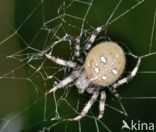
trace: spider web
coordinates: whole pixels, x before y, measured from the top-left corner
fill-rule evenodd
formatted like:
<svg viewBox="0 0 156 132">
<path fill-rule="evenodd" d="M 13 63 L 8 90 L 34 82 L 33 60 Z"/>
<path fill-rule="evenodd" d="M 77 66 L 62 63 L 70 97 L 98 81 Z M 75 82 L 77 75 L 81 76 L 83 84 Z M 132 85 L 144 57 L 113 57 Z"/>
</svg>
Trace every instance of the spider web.
<svg viewBox="0 0 156 132">
<path fill-rule="evenodd" d="M 51 131 L 74 131 L 83 132 L 88 130 L 96 132 L 109 131 L 107 132 L 117 131 L 121 131 L 122 123 L 122 119 L 128 122 L 132 120 L 144 122 L 156 122 L 155 106 L 156 100 L 155 80 L 156 76 L 156 44 L 155 28 L 156 18 L 156 2 L 153 0 L 117 0 L 101 0 L 97 1 L 93 0 L 57 0 L 53 1 L 47 0 L 23 1 L 18 0 L 10 2 L 3 2 L 5 9 L 1 8 L 0 29 L 0 91 L 0 104 L 1 108 L 0 113 L 1 121 L 0 132 L 36 131 L 42 132 Z M 46 92 L 65 77 L 69 75 L 69 68 L 56 65 L 44 58 L 43 53 L 51 51 L 53 55 L 67 60 L 72 60 L 75 45 L 73 41 L 76 36 L 81 36 L 84 40 L 88 39 L 92 32 L 96 27 L 106 24 L 108 28 L 106 34 L 116 41 L 121 41 L 130 49 L 134 55 L 142 57 L 142 62 L 137 77 L 128 84 L 124 85 L 119 88 L 119 92 L 121 95 L 121 100 L 117 100 L 107 92 L 107 97 L 105 114 L 102 120 L 97 120 L 98 110 L 98 100 L 86 117 L 80 121 L 74 122 L 70 122 L 64 119 L 77 116 L 80 112 L 84 105 L 91 96 L 87 94 L 79 95 L 73 85 L 66 86 L 65 88 L 57 91 L 56 94 L 52 94 L 45 96 Z M 134 65 L 134 61 L 128 60 L 126 72 L 130 72 Z M 81 48 L 85 47 L 82 43 Z"/>
</svg>

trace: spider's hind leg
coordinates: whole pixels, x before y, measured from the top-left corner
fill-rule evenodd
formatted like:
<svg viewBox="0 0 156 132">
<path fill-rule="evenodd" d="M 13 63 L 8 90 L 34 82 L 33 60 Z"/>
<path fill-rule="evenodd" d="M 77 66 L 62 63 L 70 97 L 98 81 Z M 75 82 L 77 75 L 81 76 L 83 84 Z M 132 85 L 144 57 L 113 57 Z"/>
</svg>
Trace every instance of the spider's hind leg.
<svg viewBox="0 0 156 132">
<path fill-rule="evenodd" d="M 131 72 L 125 77 L 119 80 L 115 83 L 112 85 L 113 89 L 116 89 L 120 86 L 126 83 L 127 83 L 133 79 L 136 75 L 140 66 L 141 62 L 141 58 L 138 58 L 136 66 L 133 68 L 132 72 Z"/>
<path fill-rule="evenodd" d="M 100 102 L 99 107 L 99 114 L 98 119 L 101 119 L 103 117 L 105 108 L 106 95 L 105 91 L 102 91 L 100 96 L 100 100 L 99 104 Z"/>
<path fill-rule="evenodd" d="M 117 91 L 117 88 L 122 85 L 129 82 L 130 81 L 135 77 L 137 73 L 141 63 L 141 58 L 139 57 L 137 61 L 137 64 L 136 65 L 130 73 L 125 77 L 119 80 L 110 87 L 108 89 L 111 93 L 115 95 L 115 97 L 120 98 L 120 97 Z"/>
<path fill-rule="evenodd" d="M 79 116 L 78 114 L 78 116 L 74 118 L 68 119 L 70 121 L 77 121 L 84 117 L 85 115 L 86 117 L 86 115 L 90 109 L 91 107 L 97 99 L 99 94 L 99 91 L 95 91 L 92 96 L 91 98 L 85 106 L 81 112 Z"/>
<path fill-rule="evenodd" d="M 45 54 L 45 57 L 55 63 L 60 65 L 69 67 L 74 68 L 76 67 L 76 63 L 71 61 L 67 61 L 56 57 L 51 55 L 51 53 L 47 54 Z"/>
<path fill-rule="evenodd" d="M 72 82 L 77 78 L 78 78 L 80 74 L 79 71 L 75 71 L 73 72 L 72 72 L 70 76 L 66 77 L 65 79 L 60 82 L 55 86 L 52 88 L 47 92 L 46 93 L 45 95 L 47 95 L 51 93 L 56 91 L 58 89 L 62 88 Z"/>
</svg>

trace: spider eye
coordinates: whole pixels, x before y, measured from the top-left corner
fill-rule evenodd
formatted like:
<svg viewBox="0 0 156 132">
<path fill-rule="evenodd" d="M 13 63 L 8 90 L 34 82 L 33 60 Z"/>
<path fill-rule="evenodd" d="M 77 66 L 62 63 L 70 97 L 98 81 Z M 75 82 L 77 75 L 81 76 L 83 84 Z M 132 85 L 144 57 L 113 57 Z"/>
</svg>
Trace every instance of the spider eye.
<svg viewBox="0 0 156 132">
<path fill-rule="evenodd" d="M 125 56 L 123 49 L 116 43 L 111 41 L 106 41 L 100 43 L 96 46 L 91 49 L 88 54 L 85 61 L 85 69 L 87 77 L 93 82 L 91 83 L 97 84 L 95 85 L 107 86 L 115 82 L 115 81 L 119 79 L 119 78 L 122 74 L 125 68 L 126 59 Z"/>
</svg>

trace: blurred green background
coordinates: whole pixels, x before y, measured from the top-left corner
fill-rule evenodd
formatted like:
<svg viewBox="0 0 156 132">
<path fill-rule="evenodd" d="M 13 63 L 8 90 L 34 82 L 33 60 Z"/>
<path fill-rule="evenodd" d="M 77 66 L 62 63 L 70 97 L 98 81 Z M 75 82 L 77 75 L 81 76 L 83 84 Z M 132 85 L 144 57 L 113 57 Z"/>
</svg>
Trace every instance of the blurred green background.
<svg viewBox="0 0 156 132">
<path fill-rule="evenodd" d="M 0 3 L 0 83 L 0 107 L 1 131 L 8 132 L 24 132 L 49 131 L 56 132 L 61 131 L 70 132 L 85 131 L 96 132 L 98 131 L 103 132 L 108 131 L 107 126 L 112 132 L 121 131 L 122 120 L 129 122 L 132 120 L 150 123 L 151 122 L 156 123 L 156 99 L 136 99 L 124 98 L 125 97 L 156 97 L 156 54 L 143 59 L 138 75 L 130 82 L 120 87 L 119 93 L 124 97 L 121 101 L 127 112 L 128 116 L 122 114 L 116 110 L 122 110 L 117 100 L 107 92 L 107 104 L 104 117 L 102 120 L 97 122 L 99 128 L 97 128 L 96 121 L 93 117 L 98 116 L 98 102 L 94 105 L 92 110 L 89 114 L 92 118 L 88 117 L 86 117 L 79 122 L 72 122 L 62 121 L 62 119 L 76 116 L 77 115 L 72 109 L 77 107 L 78 103 L 79 103 L 78 111 L 80 112 L 84 105 L 89 100 L 90 95 L 86 94 L 82 95 L 78 94 L 74 86 L 70 86 L 70 90 L 67 97 L 63 90 L 58 91 L 56 95 L 59 113 L 56 113 L 54 95 L 49 95 L 45 98 L 44 93 L 54 85 L 54 81 L 62 80 L 66 76 L 68 75 L 68 69 L 66 68 L 59 72 L 54 76 L 58 78 L 47 79 L 47 76 L 53 75 L 57 71 L 62 68 L 37 55 L 39 59 L 28 61 L 34 55 L 45 49 L 67 33 L 72 37 L 75 37 L 79 35 L 81 31 L 82 21 L 78 18 L 84 18 L 87 12 L 89 6 L 88 3 L 92 5 L 84 22 L 84 39 L 91 33 L 92 29 L 105 24 L 119 1 L 120 0 L 100 0 L 91 2 L 91 0 L 82 1 L 70 0 L 6 0 L 1 0 Z M 120 5 L 111 20 L 111 21 L 119 18 L 111 23 L 108 27 L 107 35 L 113 40 L 122 42 L 136 55 L 141 56 L 149 53 L 149 49 L 151 40 L 151 34 L 156 6 L 156 0 L 146 0 L 137 6 L 138 0 L 122 0 Z M 71 59 L 74 48 L 74 43 L 62 42 L 53 47 L 53 55 L 66 59 Z M 154 29 L 152 43 L 151 52 L 156 52 L 156 31 Z M 135 64 L 135 60 L 127 59 L 127 71 L 131 70 Z M 120 18 L 119 15 L 123 13 L 128 10 L 128 13 Z M 57 116 L 62 118 L 55 120 L 50 120 Z M 72 108 L 67 105 L 66 100 L 72 105 Z M 53 20 L 59 16 L 59 19 Z M 110 107 L 111 106 L 116 109 L 114 110 Z M 144 72 L 148 70 L 148 74 Z"/>
</svg>

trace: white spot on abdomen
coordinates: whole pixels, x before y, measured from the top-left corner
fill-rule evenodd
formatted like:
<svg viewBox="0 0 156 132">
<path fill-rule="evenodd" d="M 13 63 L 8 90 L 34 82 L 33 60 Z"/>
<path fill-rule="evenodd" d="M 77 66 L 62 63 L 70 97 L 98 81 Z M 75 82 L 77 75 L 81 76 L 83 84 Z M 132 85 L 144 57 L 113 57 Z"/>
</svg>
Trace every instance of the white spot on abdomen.
<svg viewBox="0 0 156 132">
<path fill-rule="evenodd" d="M 107 61 L 105 57 L 103 56 L 101 56 L 100 59 L 102 63 L 106 64 Z"/>
<path fill-rule="evenodd" d="M 95 72 L 98 73 L 100 72 L 100 69 L 99 68 L 95 68 Z"/>
<path fill-rule="evenodd" d="M 112 72 L 114 75 L 117 75 L 118 73 L 117 69 L 113 69 Z"/>
<path fill-rule="evenodd" d="M 102 79 L 105 80 L 108 78 L 106 76 L 102 76 Z"/>
</svg>

